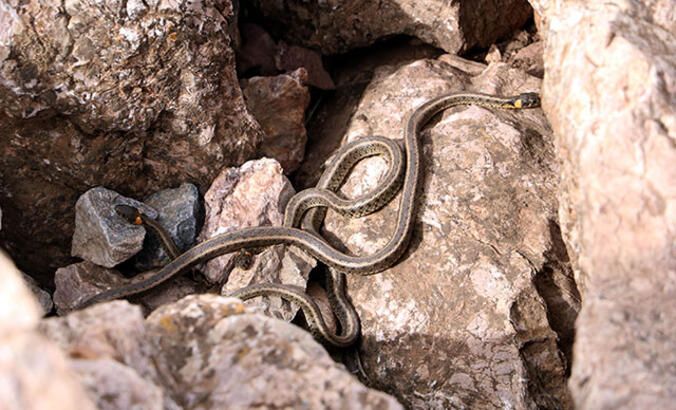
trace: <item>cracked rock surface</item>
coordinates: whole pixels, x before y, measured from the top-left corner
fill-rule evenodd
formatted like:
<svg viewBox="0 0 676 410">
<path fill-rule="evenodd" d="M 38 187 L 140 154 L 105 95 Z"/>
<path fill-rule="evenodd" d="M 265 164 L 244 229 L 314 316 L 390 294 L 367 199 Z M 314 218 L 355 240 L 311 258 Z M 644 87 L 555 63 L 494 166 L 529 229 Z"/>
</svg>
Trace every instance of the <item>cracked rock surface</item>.
<svg viewBox="0 0 676 410">
<path fill-rule="evenodd" d="M 563 303 L 575 310 L 575 298 L 546 300 L 534 283 L 549 266 L 556 266 L 547 273 L 570 286 L 572 279 L 556 228 L 557 167 L 552 136 L 541 110 L 510 112 L 465 105 L 445 112 L 418 137 L 422 142 L 424 181 L 412 243 L 401 261 L 385 272 L 365 277 L 348 274 L 348 290 L 361 318 L 363 335 L 360 355 L 367 375 L 373 385 L 392 393 L 410 408 L 492 408 L 502 406 L 503 400 L 518 408 L 571 408 L 566 386 L 566 360 L 556 343 L 559 336 L 548 319 L 548 304 Z M 449 56 L 378 68 L 344 130 L 347 142 L 362 135 L 381 135 L 400 140 L 406 113 L 439 94 L 468 90 L 503 95 L 539 90 L 540 80 L 501 63 L 485 66 Z M 384 245 L 393 231 L 398 207 L 397 198 L 386 209 L 364 218 L 349 219 L 330 212 L 324 232 L 357 254 L 370 254 Z M 383 158 L 370 158 L 358 164 L 342 191 L 349 197 L 365 194 L 387 169 Z M 571 333 L 572 320 L 562 333 Z"/>
<path fill-rule="evenodd" d="M 199 241 L 204 241 L 216 235 L 245 227 L 269 225 L 281 225 L 283 221 L 284 208 L 290 198 L 295 192 L 288 179 L 284 176 L 282 166 L 273 159 L 264 158 L 245 163 L 241 167 L 225 169 L 215 180 L 205 195 L 205 222 L 199 237 Z M 211 283 L 224 283 L 236 263 L 236 253 L 221 256 L 208 261 L 202 271 Z"/>
<path fill-rule="evenodd" d="M 204 189 L 224 166 L 239 164 L 254 154 L 261 132 L 257 123 L 247 112 L 236 77 L 234 56 L 230 36 L 235 33 L 236 15 L 229 0 L 160 2 L 75 0 L 66 2 L 29 0 L 25 2 L 4 2 L 0 8 L 0 135 L 0 178 L 3 182 L 0 199 L 4 215 L 0 240 L 21 263 L 24 270 L 42 274 L 41 281 L 49 283 L 48 272 L 69 262 L 67 248 L 73 229 L 73 206 L 78 196 L 93 186 L 101 185 L 137 198 L 189 180 Z"/>
<path fill-rule="evenodd" d="M 561 225 L 583 295 L 583 303 L 578 322 L 570 387 L 577 408 L 603 409 L 672 408 L 676 393 L 676 327 L 676 256 L 674 249 L 676 226 L 676 99 L 676 42 L 673 1 L 664 0 L 645 2 L 608 1 L 604 2 L 552 1 L 533 1 L 545 21 L 545 57 L 544 107 L 556 136 L 562 176 L 560 207 Z"/>
<path fill-rule="evenodd" d="M 187 296 L 177 302 L 162 306 L 144 320 L 139 308 L 122 301 L 101 304 L 63 317 L 43 320 L 40 330 L 70 355 L 70 363 L 86 387 L 91 398 L 101 408 L 128 408 L 133 405 L 151 409 L 179 409 L 184 408 L 207 409 L 294 408 L 317 408 L 402 409 L 401 405 L 393 398 L 383 393 L 367 388 L 332 360 L 323 348 L 306 332 L 293 325 L 272 318 L 246 313 L 240 300 L 212 295 Z"/>
<path fill-rule="evenodd" d="M 284 169 L 285 174 L 295 171 L 303 160 L 307 138 L 304 121 L 305 112 L 310 102 L 310 93 L 307 86 L 307 73 L 305 69 L 298 69 L 289 74 L 265 77 L 252 77 L 244 82 L 243 91 L 247 105 L 265 132 L 258 152 L 263 156 L 276 159 Z"/>
</svg>

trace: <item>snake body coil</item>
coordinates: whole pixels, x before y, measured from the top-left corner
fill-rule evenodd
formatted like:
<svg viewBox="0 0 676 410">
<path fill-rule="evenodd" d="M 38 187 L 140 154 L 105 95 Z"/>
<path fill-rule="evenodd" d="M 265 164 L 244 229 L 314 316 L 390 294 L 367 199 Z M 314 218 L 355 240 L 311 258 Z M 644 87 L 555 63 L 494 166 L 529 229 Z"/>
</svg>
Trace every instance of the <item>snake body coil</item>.
<svg viewBox="0 0 676 410">
<path fill-rule="evenodd" d="M 302 290 L 282 285 L 254 285 L 232 293 L 244 297 L 251 297 L 270 294 L 279 296 L 299 304 L 304 311 L 313 332 L 322 339 L 338 346 L 346 346 L 356 340 L 359 332 L 358 316 L 337 286 L 345 286 L 339 275 L 346 273 L 366 275 L 382 271 L 397 261 L 408 246 L 414 221 L 415 204 L 420 182 L 420 150 L 417 135 L 433 116 L 442 110 L 455 106 L 469 104 L 502 109 L 521 109 L 539 106 L 539 96 L 534 93 L 526 93 L 512 97 L 498 97 L 475 93 L 456 93 L 435 98 L 425 103 L 407 116 L 404 137 L 405 156 L 403 178 L 398 176 L 396 169 L 396 152 L 392 145 L 381 141 L 373 143 L 375 155 L 382 153 L 390 156 L 390 169 L 383 183 L 365 197 L 344 201 L 343 205 L 333 206 L 341 200 L 334 192 L 344 179 L 352 165 L 371 148 L 367 139 L 360 140 L 364 146 L 360 156 L 349 150 L 340 151 L 330 168 L 320 181 L 320 186 L 312 191 L 300 191 L 299 196 L 285 214 L 285 226 L 249 227 L 215 236 L 178 256 L 151 277 L 147 279 L 102 292 L 84 301 L 81 307 L 142 292 L 186 271 L 193 266 L 218 256 L 245 248 L 268 246 L 281 243 L 298 246 L 334 270 L 328 291 L 330 298 L 338 294 L 338 300 L 331 302 L 339 306 L 338 316 L 344 331 L 340 336 L 333 334 L 327 327 L 316 305 Z M 304 213 L 312 208 L 329 207 L 347 214 L 362 215 L 383 206 L 396 194 L 399 180 L 401 184 L 402 194 L 394 232 L 387 244 L 373 255 L 361 256 L 347 255 L 337 250 L 314 232 L 323 218 L 323 211 L 313 208 L 306 219 L 309 230 L 295 228 Z"/>
</svg>

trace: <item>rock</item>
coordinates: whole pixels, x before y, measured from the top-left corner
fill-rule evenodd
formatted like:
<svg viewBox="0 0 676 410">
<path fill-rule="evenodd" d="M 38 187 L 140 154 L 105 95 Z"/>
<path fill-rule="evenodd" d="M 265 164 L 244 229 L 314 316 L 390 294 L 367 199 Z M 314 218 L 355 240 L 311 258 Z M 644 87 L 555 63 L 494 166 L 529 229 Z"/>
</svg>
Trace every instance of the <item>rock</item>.
<svg viewBox="0 0 676 410">
<path fill-rule="evenodd" d="M 262 133 L 256 122 L 246 110 L 236 76 L 234 54 L 229 36 L 237 19 L 229 0 L 195 4 L 187 1 L 155 3 L 108 1 L 97 3 L 81 0 L 63 2 L 30 0 L 25 2 L 8 4 L 0 10 L 3 38 L 0 47 L 0 135 L 0 178 L 3 182 L 0 200 L 5 218 L 0 240 L 17 259 L 22 269 L 35 277 L 42 284 L 48 284 L 55 269 L 70 263 L 67 246 L 73 231 L 73 206 L 79 195 L 94 186 L 106 186 L 132 197 L 141 198 L 157 190 L 189 180 L 204 190 L 222 167 L 240 164 L 253 155 Z"/>
<path fill-rule="evenodd" d="M 55 282 L 54 303 L 59 314 L 64 314 L 80 306 L 81 302 L 88 298 L 105 290 L 118 287 L 128 282 L 117 270 L 99 266 L 87 261 L 69 265 L 65 267 L 57 269 L 55 276 Z"/>
<path fill-rule="evenodd" d="M 63 356 L 62 352 L 51 343 L 33 332 L 28 332 L 9 336 L 3 335 L 0 339 L 0 378 L 3 382 L 0 391 L 0 399 L 3 404 L 3 408 L 12 409 L 43 409 L 66 410 L 76 409 L 91 410 L 96 409 Z"/>
<path fill-rule="evenodd" d="M 336 88 L 334 92 L 323 95 L 320 102 L 307 117 L 308 142 L 304 159 L 299 169 L 295 172 L 293 181 L 297 190 L 314 187 L 331 157 L 340 146 L 347 125 L 352 119 L 355 107 L 359 102 L 363 91 L 373 76 L 374 71 L 384 65 L 399 65 L 425 58 L 433 58 L 440 55 L 439 49 L 423 44 L 416 40 L 403 40 L 382 43 L 355 54 L 353 58 L 338 61 L 334 70 Z"/>
<path fill-rule="evenodd" d="M 37 283 L 33 278 L 29 276 L 22 272 L 22 277 L 25 283 L 31 291 L 33 295 L 37 300 L 41 308 L 43 315 L 49 314 L 54 306 L 51 295 L 46 291 L 39 287 Z"/>
<path fill-rule="evenodd" d="M 100 360 L 111 359 L 132 367 L 137 373 L 145 378 L 152 379 L 157 378 L 157 372 L 150 358 L 150 348 L 146 345 L 147 334 L 141 309 L 125 301 L 112 301 L 95 305 L 69 314 L 63 317 L 56 317 L 45 319 L 40 323 L 39 330 L 47 337 L 56 343 L 72 358 L 77 359 Z"/>
<path fill-rule="evenodd" d="M 278 283 L 298 286 L 304 288 L 306 287 L 310 272 L 316 265 L 316 260 L 308 256 L 303 252 L 292 247 L 287 251 L 287 245 L 276 245 L 266 249 L 256 257 L 252 267 L 248 269 L 243 269 L 239 267 L 235 267 L 230 274 L 227 282 L 221 290 L 221 295 L 227 295 L 236 290 L 253 284 L 266 283 Z M 258 310 L 268 316 L 288 321 L 292 320 L 298 311 L 299 307 L 278 297 L 270 297 L 266 296 L 251 299 L 244 302 L 248 308 L 258 307 Z"/>
<path fill-rule="evenodd" d="M 158 270 L 152 270 L 138 274 L 130 279 L 123 276 L 119 271 L 98 266 L 86 261 L 81 263 L 73 264 L 57 270 L 55 276 L 56 289 L 54 295 L 54 301 L 58 315 L 64 315 L 75 309 L 79 308 L 84 300 L 94 295 L 107 290 L 140 281 L 155 274 Z M 140 294 L 130 297 L 134 302 L 142 304 L 147 311 L 151 311 L 164 304 L 174 302 L 189 294 L 202 293 L 209 291 L 208 287 L 184 275 L 170 280 Z"/>
<path fill-rule="evenodd" d="M 382 393 L 367 389 L 332 361 L 322 347 L 313 340 L 310 334 L 292 325 L 259 315 L 245 314 L 245 309 L 240 300 L 212 295 L 187 296 L 175 303 L 160 307 L 144 320 L 140 309 L 123 301 L 104 303 L 58 318 L 51 318 L 43 321 L 39 329 L 69 354 L 71 367 L 75 370 L 94 401 L 102 408 L 131 408 L 135 405 L 141 408 L 156 409 L 202 408 L 206 409 L 292 408 L 364 408 L 401 409 L 395 400 Z"/>
<path fill-rule="evenodd" d="M 497 46 L 492 44 L 488 51 L 485 58 L 486 63 L 497 63 L 502 61 L 503 60 L 503 56 L 501 52 Z"/>
<path fill-rule="evenodd" d="M 408 253 L 394 266 L 385 272 L 367 277 L 348 275 L 348 291 L 361 317 L 363 335 L 360 356 L 369 380 L 394 395 L 409 408 L 571 408 L 566 388 L 566 358 L 557 347 L 558 336 L 548 318 L 551 308 L 571 308 L 560 299 L 545 299 L 534 282 L 546 274 L 574 287 L 556 229 L 557 166 L 550 132 L 541 110 L 510 112 L 471 106 L 448 110 L 421 135 L 425 181 L 417 211 L 417 223 Z M 405 65 L 385 66 L 376 71 L 373 79 L 362 95 L 345 133 L 348 142 L 363 135 L 382 135 L 401 139 L 406 114 L 432 97 L 445 93 L 467 90 L 506 95 L 539 89 L 539 80 L 500 63 L 486 67 L 453 56 L 433 60 L 423 60 Z M 399 203 L 395 201 L 379 213 L 360 219 L 344 218 L 330 212 L 325 225 L 325 237 L 357 254 L 371 254 L 385 244 L 391 234 Z M 383 158 L 370 158 L 357 165 L 342 191 L 350 198 L 367 192 L 387 169 Z M 568 336 L 572 328 L 557 330 Z"/>
<path fill-rule="evenodd" d="M 157 221 L 171 235 L 172 239 L 180 251 L 187 251 L 195 242 L 203 217 L 198 188 L 194 184 L 185 183 L 177 188 L 159 191 L 144 199 L 144 203 L 158 211 Z M 162 266 L 171 261 L 160 241 L 151 229 L 146 228 L 147 233 L 143 248 L 136 258 L 136 268 L 140 270 L 146 270 Z"/>
<path fill-rule="evenodd" d="M 253 2 L 266 18 L 275 20 L 283 26 L 279 32 L 291 42 L 319 50 L 324 54 L 334 54 L 369 45 L 384 37 L 401 34 L 417 37 L 450 53 L 454 53 L 476 47 L 487 47 L 497 39 L 506 35 L 523 25 L 530 15 L 531 9 L 525 0 L 478 1 L 467 1 L 449 2 L 441 0 L 421 2 L 408 0 L 362 1 L 357 0 L 310 2 L 299 0 L 281 2 L 273 0 L 258 0 Z"/>
<path fill-rule="evenodd" d="M 237 168 L 227 168 L 216 178 L 205 195 L 205 223 L 199 236 L 199 242 L 207 240 L 213 236 L 245 227 L 268 225 L 282 225 L 284 209 L 289 199 L 295 192 L 289 181 L 283 174 L 282 168 L 277 161 L 265 158 L 259 160 L 250 161 Z M 213 283 L 224 283 L 235 264 L 235 254 L 228 254 L 211 260 L 205 264 L 203 271 L 207 279 Z"/>
<path fill-rule="evenodd" d="M 274 40 L 263 28 L 258 25 L 250 23 L 242 23 L 240 29 L 242 40 L 242 44 L 240 48 L 237 52 L 237 69 L 241 75 L 252 74 L 255 76 L 272 76 L 278 73 L 274 60 L 276 52 L 277 46 Z"/>
<path fill-rule="evenodd" d="M 157 211 L 137 201 L 123 197 L 111 190 L 101 187 L 97 187 L 89 190 L 80 197 L 76 204 L 75 230 L 73 234 L 71 254 L 101 266 L 111 268 L 133 256 L 141 250 L 145 233 L 144 228 L 129 223 L 115 211 L 115 205 L 123 204 L 137 207 L 154 219 L 158 216 Z"/>
<path fill-rule="evenodd" d="M 193 408 L 199 403 L 209 403 L 208 408 L 248 409 L 253 408 L 316 408 L 339 409 L 347 408 L 384 409 L 398 409 L 402 408 L 393 398 L 365 387 L 336 364 L 310 334 L 290 324 L 260 315 L 243 314 L 243 308 L 231 299 L 210 295 L 188 296 L 173 305 L 163 306 L 148 317 L 147 324 L 151 346 L 164 354 L 156 359 L 157 367 L 170 376 L 174 391 L 181 394 L 179 404 L 184 408 Z"/>
<path fill-rule="evenodd" d="M 266 133 L 259 150 L 263 156 L 276 159 L 282 166 L 286 175 L 296 170 L 303 159 L 307 137 L 304 122 L 305 111 L 310 102 L 310 93 L 305 83 L 308 75 L 304 69 L 299 69 L 290 75 L 284 74 L 273 77 L 254 77 L 246 81 L 243 90 L 247 105 Z"/>
<path fill-rule="evenodd" d="M 0 401 L 2 408 L 13 409 L 45 409 L 68 410 L 77 408 L 85 410 L 96 409 L 69 368 L 61 351 L 36 332 L 35 328 L 41 315 L 39 306 L 26 286 L 19 272 L 4 252 L 0 251 L 0 299 L 4 302 L 0 307 Z"/>
<path fill-rule="evenodd" d="M 277 44 L 263 28 L 255 24 L 245 22 L 242 26 L 242 46 L 238 51 L 238 70 L 241 75 L 249 77 L 256 76 L 268 77 L 281 73 L 291 74 L 302 67 L 306 73 L 303 83 L 325 90 L 330 90 L 335 87 L 330 75 L 324 67 L 321 54 L 313 50 L 295 45 L 290 45 L 283 41 Z"/>
<path fill-rule="evenodd" d="M 544 41 L 538 41 L 526 46 L 515 53 L 508 59 L 508 63 L 513 67 L 522 69 L 529 74 L 540 78 L 544 78 L 544 62 L 543 58 L 544 48 Z"/>
<path fill-rule="evenodd" d="M 323 90 L 333 90 L 335 87 L 330 75 L 324 67 L 321 54 L 313 50 L 295 45 L 290 45 L 283 41 L 281 41 L 278 47 L 277 53 L 275 56 L 275 63 L 277 68 L 283 72 L 289 73 L 297 71 L 299 68 L 303 68 L 307 73 L 306 84 L 316 87 Z"/>
<path fill-rule="evenodd" d="M 132 369 L 114 360 L 105 359 L 97 360 L 73 360 L 72 367 L 78 374 L 80 381 L 88 391 L 90 397 L 94 398 L 98 409 L 103 410 L 133 409 L 133 408 L 153 410 L 161 410 L 172 406 L 165 406 L 162 390 L 151 382 L 142 378 Z"/>
<path fill-rule="evenodd" d="M 546 22 L 543 36 L 546 42 L 544 59 L 546 70 L 543 105 L 556 136 L 562 176 L 559 213 L 563 232 L 583 295 L 583 304 L 577 323 L 574 357 L 570 386 L 576 408 L 587 409 L 607 408 L 622 409 L 672 407 L 676 394 L 676 331 L 673 325 L 676 321 L 676 282 L 674 257 L 676 154 L 674 143 L 676 110 L 676 45 L 673 2 L 662 0 L 647 2 L 610 1 L 606 2 L 548 1 L 537 1 Z"/>
<path fill-rule="evenodd" d="M 90 396 L 100 408 L 131 408 L 124 403 L 141 403 L 142 408 L 162 408 L 163 401 L 168 409 L 177 409 L 171 398 L 162 390 L 158 372 L 153 362 L 153 352 L 148 345 L 145 322 L 140 308 L 125 301 L 114 301 L 96 305 L 70 314 L 60 318 L 51 318 L 43 320 L 39 328 L 45 336 L 59 345 L 61 349 L 69 355 L 71 367 L 77 372 L 81 382 L 87 389 Z M 118 405 L 121 407 L 106 407 Z"/>
</svg>

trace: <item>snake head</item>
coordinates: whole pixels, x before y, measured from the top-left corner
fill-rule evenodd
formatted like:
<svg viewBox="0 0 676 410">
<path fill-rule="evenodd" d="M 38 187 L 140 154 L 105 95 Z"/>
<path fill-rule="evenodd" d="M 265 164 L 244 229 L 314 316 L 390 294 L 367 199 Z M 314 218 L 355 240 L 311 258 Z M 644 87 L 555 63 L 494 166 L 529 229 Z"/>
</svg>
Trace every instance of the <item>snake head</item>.
<svg viewBox="0 0 676 410">
<path fill-rule="evenodd" d="M 531 92 L 526 92 L 528 93 L 523 93 L 513 99 L 512 106 L 518 109 L 531 108 L 540 107 L 540 97 L 537 93 Z"/>
<path fill-rule="evenodd" d="M 136 208 L 128 205 L 120 204 L 115 206 L 115 210 L 118 215 L 122 217 L 130 223 L 137 225 L 143 224 L 140 211 Z"/>
</svg>

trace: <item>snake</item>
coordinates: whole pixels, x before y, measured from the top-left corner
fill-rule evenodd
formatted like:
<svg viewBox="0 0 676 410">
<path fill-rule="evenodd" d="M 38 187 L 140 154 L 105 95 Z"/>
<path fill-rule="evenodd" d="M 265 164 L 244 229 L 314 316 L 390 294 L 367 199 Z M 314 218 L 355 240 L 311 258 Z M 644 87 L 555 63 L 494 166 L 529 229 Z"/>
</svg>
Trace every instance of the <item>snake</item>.
<svg viewBox="0 0 676 410">
<path fill-rule="evenodd" d="M 476 105 L 489 108 L 508 109 L 521 109 L 534 108 L 540 105 L 539 94 L 530 92 L 508 97 L 503 97 L 471 92 L 446 94 L 427 101 L 406 116 L 403 142 L 405 155 L 403 177 L 394 177 L 395 185 L 401 181 L 397 189 L 379 189 L 386 192 L 382 198 L 372 195 L 365 201 L 361 197 L 357 212 L 350 208 L 337 210 L 348 213 L 358 213 L 383 206 L 399 189 L 402 193 L 396 219 L 395 230 L 385 246 L 371 255 L 361 256 L 348 255 L 336 249 L 313 230 L 317 228 L 317 220 L 321 218 L 315 215 L 308 225 L 314 229 L 305 230 L 292 226 L 268 226 L 248 227 L 214 236 L 177 256 L 152 276 L 142 280 L 98 293 L 80 303 L 80 308 L 101 302 L 133 295 L 150 289 L 186 271 L 195 265 L 216 257 L 245 248 L 269 246 L 282 243 L 299 247 L 337 272 L 351 274 L 368 275 L 380 272 L 397 262 L 407 248 L 412 232 L 416 202 L 420 187 L 421 162 L 419 142 L 417 136 L 424 126 L 440 111 L 459 105 Z M 347 317 L 341 319 L 342 335 L 335 335 L 327 327 L 315 303 L 298 288 L 287 285 L 252 285 L 230 295 L 247 293 L 258 296 L 266 294 L 281 296 L 298 303 L 303 310 L 313 333 L 319 335 L 321 339 L 338 346 L 346 346 L 356 340 L 355 329 L 358 337 L 358 316 L 348 313 L 355 308 L 344 307 Z M 308 193 L 305 200 L 298 200 L 296 215 L 285 215 L 285 222 L 294 225 L 300 220 L 298 214 L 303 214 L 319 207 L 332 207 L 330 190 L 322 188 L 316 188 Z M 340 164 L 353 162 L 357 155 L 347 150 L 334 158 L 332 169 L 336 177 L 329 175 L 324 179 L 326 187 L 342 183 L 346 167 Z M 341 275 L 330 275 L 335 278 Z M 348 154 L 354 157 L 346 158 Z"/>
<path fill-rule="evenodd" d="M 134 225 L 144 225 L 151 229 L 160 240 L 161 245 L 165 250 L 170 259 L 175 259 L 181 254 L 180 250 L 164 227 L 157 221 L 141 212 L 139 209 L 130 205 L 122 204 L 117 204 L 114 208 L 117 214 L 125 219 L 130 223 Z"/>
</svg>

